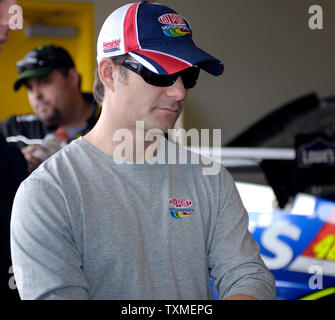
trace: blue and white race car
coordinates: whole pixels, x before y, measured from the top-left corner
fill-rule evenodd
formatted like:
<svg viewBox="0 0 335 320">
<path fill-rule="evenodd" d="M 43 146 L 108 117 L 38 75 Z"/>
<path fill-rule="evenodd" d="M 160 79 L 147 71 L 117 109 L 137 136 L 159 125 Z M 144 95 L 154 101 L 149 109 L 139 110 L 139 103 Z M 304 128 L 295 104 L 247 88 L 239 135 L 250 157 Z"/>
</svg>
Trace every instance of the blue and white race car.
<svg viewBox="0 0 335 320">
<path fill-rule="evenodd" d="M 275 205 L 276 199 L 271 187 L 237 182 L 237 187 L 249 215 L 249 230 L 259 244 L 263 260 L 275 277 L 277 292 L 277 299 L 318 299 L 332 296 L 335 300 L 335 202 L 309 195 L 300 193 L 296 195 L 291 206 L 281 210 Z"/>
<path fill-rule="evenodd" d="M 314 94 L 309 94 L 285 105 L 265 117 L 219 150 L 212 150 L 213 153 L 218 152 L 222 154 L 222 162 L 232 174 L 249 215 L 249 229 L 255 240 L 259 243 L 262 258 L 275 277 L 277 292 L 277 299 L 283 300 L 304 299 L 335 299 L 335 101 L 334 97 L 320 98 Z"/>
</svg>

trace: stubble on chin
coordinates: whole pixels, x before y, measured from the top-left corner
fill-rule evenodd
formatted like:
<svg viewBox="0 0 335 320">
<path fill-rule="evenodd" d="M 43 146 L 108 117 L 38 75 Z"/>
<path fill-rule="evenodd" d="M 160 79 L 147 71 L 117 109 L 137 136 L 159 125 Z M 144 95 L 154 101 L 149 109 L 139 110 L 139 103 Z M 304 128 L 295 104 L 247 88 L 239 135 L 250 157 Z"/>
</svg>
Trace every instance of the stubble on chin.
<svg viewBox="0 0 335 320">
<path fill-rule="evenodd" d="M 38 117 L 42 122 L 48 126 L 59 126 L 61 122 L 62 118 L 61 112 L 58 109 L 54 108 L 50 114 L 51 115 L 38 115 Z"/>
</svg>

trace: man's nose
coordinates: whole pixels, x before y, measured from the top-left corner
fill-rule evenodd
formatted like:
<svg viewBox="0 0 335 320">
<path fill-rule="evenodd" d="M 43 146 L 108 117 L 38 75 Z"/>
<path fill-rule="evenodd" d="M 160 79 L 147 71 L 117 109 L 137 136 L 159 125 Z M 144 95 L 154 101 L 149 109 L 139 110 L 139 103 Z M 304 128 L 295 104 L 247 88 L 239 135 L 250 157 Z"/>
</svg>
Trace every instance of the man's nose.
<svg viewBox="0 0 335 320">
<path fill-rule="evenodd" d="M 172 96 L 176 98 L 178 101 L 182 101 L 186 99 L 187 93 L 188 92 L 185 88 L 182 80 L 181 77 L 178 77 L 176 81 L 172 86 L 166 87 L 167 89 L 167 95 L 172 97 Z"/>
</svg>

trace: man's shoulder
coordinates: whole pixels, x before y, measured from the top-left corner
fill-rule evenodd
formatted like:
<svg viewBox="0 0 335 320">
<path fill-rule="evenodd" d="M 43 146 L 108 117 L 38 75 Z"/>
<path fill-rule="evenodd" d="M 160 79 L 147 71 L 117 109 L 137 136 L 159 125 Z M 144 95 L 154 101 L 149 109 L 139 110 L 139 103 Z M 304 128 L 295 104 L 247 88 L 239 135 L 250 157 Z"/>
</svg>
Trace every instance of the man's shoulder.
<svg viewBox="0 0 335 320">
<path fill-rule="evenodd" d="M 46 160 L 40 164 L 38 168 L 34 170 L 26 180 L 33 180 L 38 181 L 42 183 L 56 186 L 57 185 L 61 186 L 73 176 L 74 171 L 78 171 L 74 168 L 78 167 L 83 160 L 83 155 L 81 149 L 78 145 L 78 138 L 69 144 L 65 146 Z"/>
<path fill-rule="evenodd" d="M 67 158 L 72 164 L 78 161 L 78 162 L 82 161 L 82 158 L 85 152 L 86 155 L 86 153 L 82 145 L 82 137 L 80 137 L 74 140 L 73 140 L 58 151 L 45 161 L 42 164 L 42 166 L 47 166 L 58 165 L 59 162 L 64 162 Z"/>
<path fill-rule="evenodd" d="M 8 136 L 12 134 L 18 134 L 26 131 L 30 132 L 30 129 L 40 127 L 44 127 L 43 123 L 39 120 L 35 114 L 29 113 L 31 114 L 13 115 L 1 122 L 1 126 L 3 130 L 5 135 Z"/>
<path fill-rule="evenodd" d="M 74 140 L 73 140 L 68 144 L 54 154 L 45 161 L 40 165 L 41 168 L 45 167 L 45 169 L 51 168 L 56 166 L 63 169 L 69 168 L 77 165 L 83 162 L 89 156 L 89 152 L 85 149 L 83 139 L 84 138 L 80 137 Z"/>
</svg>

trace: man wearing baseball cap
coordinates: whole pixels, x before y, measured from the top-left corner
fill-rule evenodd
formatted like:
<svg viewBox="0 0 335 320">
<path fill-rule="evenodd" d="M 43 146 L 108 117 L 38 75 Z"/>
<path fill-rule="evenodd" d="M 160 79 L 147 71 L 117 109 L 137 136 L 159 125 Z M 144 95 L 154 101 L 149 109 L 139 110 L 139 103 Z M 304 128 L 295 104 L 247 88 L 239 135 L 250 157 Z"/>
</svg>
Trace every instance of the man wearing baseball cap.
<svg viewBox="0 0 335 320">
<path fill-rule="evenodd" d="M 28 99 L 35 113 L 17 116 L 13 116 L 0 123 L 0 131 L 5 135 L 8 142 L 19 147 L 24 155 L 28 165 L 29 172 L 33 171 L 42 161 L 45 157 L 43 155 L 45 151 L 43 144 L 43 140 L 49 133 L 54 132 L 58 128 L 64 129 L 67 133 L 70 140 L 88 132 L 95 124 L 100 113 L 100 109 L 95 102 L 92 94 L 85 94 L 80 91 L 80 86 L 81 78 L 69 53 L 62 47 L 55 45 L 49 45 L 38 47 L 28 53 L 23 60 L 17 62 L 17 66 L 18 78 L 14 85 L 15 92 L 22 86 L 27 87 Z"/>
<path fill-rule="evenodd" d="M 21 268 L 22 276 L 17 285 L 22 299 L 212 299 L 211 277 L 220 299 L 275 299 L 274 279 L 260 258 L 258 246 L 248 231 L 248 218 L 233 181 L 226 169 L 222 168 L 217 175 L 203 176 L 203 164 L 171 164 L 157 160 L 167 159 L 173 143 L 165 139 L 163 133 L 173 127 L 180 113 L 188 91 L 195 86 L 201 69 L 218 76 L 223 72 L 222 63 L 196 46 L 192 40 L 192 31 L 187 20 L 166 6 L 143 1 L 123 6 L 112 13 L 101 28 L 97 46 L 98 78 L 95 82 L 95 94 L 103 106 L 101 115 L 95 127 L 85 136 L 74 141 L 44 163 L 21 185 L 14 202 L 11 236 L 13 262 Z M 148 135 L 154 139 L 142 139 Z"/>
</svg>

